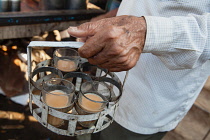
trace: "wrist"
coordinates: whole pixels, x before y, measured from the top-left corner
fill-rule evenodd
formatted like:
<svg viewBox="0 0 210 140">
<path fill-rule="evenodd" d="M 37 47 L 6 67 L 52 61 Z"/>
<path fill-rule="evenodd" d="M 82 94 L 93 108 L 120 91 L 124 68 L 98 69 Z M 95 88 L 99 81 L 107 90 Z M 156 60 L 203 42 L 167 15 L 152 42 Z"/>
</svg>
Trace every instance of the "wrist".
<svg viewBox="0 0 210 140">
<path fill-rule="evenodd" d="M 106 18 L 115 17 L 117 14 L 118 8 L 115 9 L 110 11 L 105 14 Z"/>
<path fill-rule="evenodd" d="M 143 50 L 145 45 L 147 32 L 147 25 L 145 17 L 141 16 L 143 17 L 139 17 L 140 21 L 139 23 L 141 24 L 141 28 L 142 40 L 143 38 L 142 42 L 141 47 L 142 45 L 142 52 Z"/>
</svg>

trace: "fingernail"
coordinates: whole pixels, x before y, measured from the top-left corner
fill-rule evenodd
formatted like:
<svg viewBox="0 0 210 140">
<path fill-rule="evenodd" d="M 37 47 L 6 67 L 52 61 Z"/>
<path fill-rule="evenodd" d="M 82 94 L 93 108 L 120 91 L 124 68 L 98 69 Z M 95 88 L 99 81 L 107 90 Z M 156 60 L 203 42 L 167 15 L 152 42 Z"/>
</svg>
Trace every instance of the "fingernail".
<svg viewBox="0 0 210 140">
<path fill-rule="evenodd" d="M 77 27 L 69 27 L 69 30 L 72 31 L 77 31 L 78 30 Z"/>
</svg>

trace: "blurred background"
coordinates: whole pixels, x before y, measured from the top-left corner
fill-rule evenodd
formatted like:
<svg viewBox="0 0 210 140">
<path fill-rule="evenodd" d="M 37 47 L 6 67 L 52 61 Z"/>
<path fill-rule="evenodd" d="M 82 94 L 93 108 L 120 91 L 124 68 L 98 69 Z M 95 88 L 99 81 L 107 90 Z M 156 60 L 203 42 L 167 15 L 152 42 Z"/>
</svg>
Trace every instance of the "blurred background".
<svg viewBox="0 0 210 140">
<path fill-rule="evenodd" d="M 31 41 L 75 41 L 76 39 L 69 36 L 66 30 L 70 25 L 75 26 L 88 21 L 92 18 L 105 13 L 118 6 L 120 2 L 116 0 L 47 0 L 0 0 L 0 60 L 1 64 L 0 69 L 0 140 L 26 140 L 31 139 L 38 140 L 65 139 L 72 140 L 76 138 L 72 137 L 60 136 L 46 129 L 34 119 L 29 110 L 28 103 L 28 88 L 26 48 Z M 182 121 L 176 128 L 176 129 L 168 133 L 162 140 L 210 140 L 210 78 L 209 78 L 196 101 L 191 109 Z M 33 60 L 37 62 L 37 63 L 49 58 L 48 50 L 39 49 L 32 52 Z"/>
</svg>

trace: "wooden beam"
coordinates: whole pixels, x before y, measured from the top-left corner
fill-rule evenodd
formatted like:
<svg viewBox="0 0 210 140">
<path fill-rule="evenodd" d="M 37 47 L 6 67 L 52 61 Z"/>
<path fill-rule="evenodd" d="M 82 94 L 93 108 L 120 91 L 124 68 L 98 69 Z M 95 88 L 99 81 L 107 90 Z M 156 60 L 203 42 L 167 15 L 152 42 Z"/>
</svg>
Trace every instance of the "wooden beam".
<svg viewBox="0 0 210 140">
<path fill-rule="evenodd" d="M 54 10 L 44 11 L 22 12 L 6 12 L 0 13 L 0 39 L 8 39 L 19 38 L 32 37 L 40 34 L 46 31 L 60 30 L 64 30 L 68 28 L 70 26 L 76 26 L 89 20 L 94 17 L 99 15 L 105 13 L 105 11 L 100 9 L 88 9 L 86 10 Z"/>
<path fill-rule="evenodd" d="M 20 25 L 34 24 L 47 23 L 57 22 L 70 21 L 74 21 L 87 20 L 104 13 L 106 12 L 104 10 L 96 9 L 89 9 L 87 10 L 56 10 L 42 11 L 24 12 L 6 12 L 0 13 L 0 26 Z"/>
<path fill-rule="evenodd" d="M 61 31 L 66 29 L 70 26 L 76 26 L 83 23 L 89 21 L 87 20 L 84 20 L 80 21 L 73 21 L 55 22 L 51 23 L 35 24 L 23 25 L 5 26 L 0 26 L 0 39 L 8 39 L 19 38 L 32 37 L 40 34 L 46 31 L 61 30 Z"/>
</svg>

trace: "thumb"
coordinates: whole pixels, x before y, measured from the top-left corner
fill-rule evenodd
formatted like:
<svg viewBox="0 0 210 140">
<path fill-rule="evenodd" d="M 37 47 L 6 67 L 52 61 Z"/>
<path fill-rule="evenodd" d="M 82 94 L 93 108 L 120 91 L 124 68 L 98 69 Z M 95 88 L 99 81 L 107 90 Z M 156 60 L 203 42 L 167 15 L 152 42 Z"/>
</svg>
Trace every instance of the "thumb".
<svg viewBox="0 0 210 140">
<path fill-rule="evenodd" d="M 81 25 L 76 27 L 72 27 L 70 26 L 67 31 L 68 31 L 68 33 L 72 36 L 82 38 L 90 36 L 93 36 L 96 32 L 96 27 L 97 27 L 94 22 L 87 22 L 89 23 L 85 23 Z"/>
</svg>

